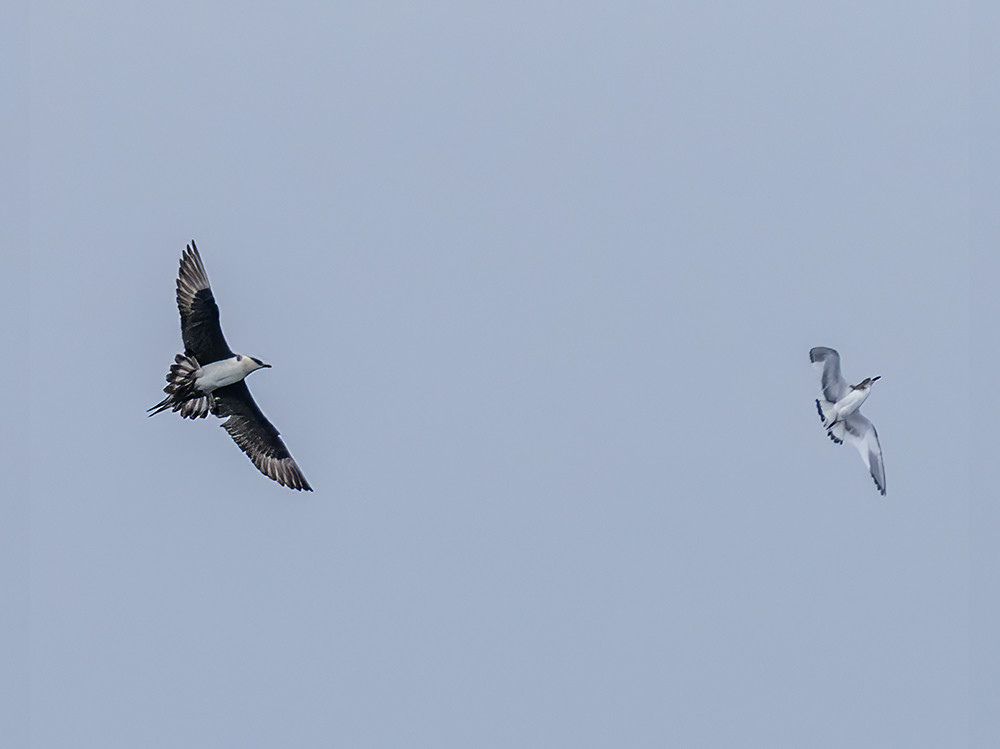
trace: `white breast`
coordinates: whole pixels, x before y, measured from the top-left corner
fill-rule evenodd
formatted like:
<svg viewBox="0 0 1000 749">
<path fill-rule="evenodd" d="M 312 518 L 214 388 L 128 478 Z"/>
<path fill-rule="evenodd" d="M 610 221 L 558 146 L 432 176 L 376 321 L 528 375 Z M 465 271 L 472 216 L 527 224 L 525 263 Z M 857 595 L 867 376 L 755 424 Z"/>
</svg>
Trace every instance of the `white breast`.
<svg viewBox="0 0 1000 749">
<path fill-rule="evenodd" d="M 195 382 L 196 388 L 202 392 L 209 393 L 217 389 L 241 381 L 249 372 L 246 363 L 250 357 L 245 357 L 239 362 L 235 356 L 230 358 L 210 363 L 201 367 Z"/>
<path fill-rule="evenodd" d="M 843 418 L 859 409 L 870 393 L 870 387 L 862 389 L 850 389 L 836 404 L 836 409 L 840 417 Z"/>
</svg>

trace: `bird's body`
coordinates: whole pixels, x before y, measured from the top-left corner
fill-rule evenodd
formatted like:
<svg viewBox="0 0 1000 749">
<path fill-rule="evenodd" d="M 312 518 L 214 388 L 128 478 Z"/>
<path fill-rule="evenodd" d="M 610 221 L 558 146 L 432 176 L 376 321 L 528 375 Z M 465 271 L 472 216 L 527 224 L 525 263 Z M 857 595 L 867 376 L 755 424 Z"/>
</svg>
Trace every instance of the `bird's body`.
<svg viewBox="0 0 1000 749">
<path fill-rule="evenodd" d="M 218 389 L 238 382 L 246 377 L 250 372 L 254 371 L 262 366 L 259 361 L 247 356 L 239 355 L 203 365 L 195 373 L 195 388 L 205 393 L 210 393 Z"/>
<path fill-rule="evenodd" d="M 841 375 L 839 355 L 836 350 L 825 347 L 817 347 L 810 350 L 810 361 L 822 372 L 820 396 L 816 401 L 817 410 L 830 439 L 838 444 L 847 441 L 855 447 L 868 468 L 880 493 L 885 496 L 886 487 L 882 453 L 876 430 L 870 421 L 860 413 L 860 406 L 867 400 L 873 385 L 881 377 L 867 378 L 856 385 L 849 385 Z"/>
<path fill-rule="evenodd" d="M 839 400 L 832 404 L 829 416 L 824 425 L 829 431 L 837 422 L 845 419 L 858 410 L 870 394 L 872 385 L 877 378 L 868 378 L 857 385 L 850 386 L 847 392 Z"/>
<path fill-rule="evenodd" d="M 148 410 L 151 416 L 169 409 L 186 418 L 205 418 L 209 413 L 221 417 L 228 417 L 222 425 L 262 473 L 283 485 L 295 489 L 312 490 L 280 438 L 279 433 L 259 410 L 244 381 L 246 376 L 257 369 L 271 367 L 256 358 L 232 352 L 225 340 L 219 322 L 219 313 L 198 251 L 193 241 L 182 255 L 177 282 L 177 297 L 185 352 L 176 356 L 167 376 L 166 398 Z"/>
</svg>

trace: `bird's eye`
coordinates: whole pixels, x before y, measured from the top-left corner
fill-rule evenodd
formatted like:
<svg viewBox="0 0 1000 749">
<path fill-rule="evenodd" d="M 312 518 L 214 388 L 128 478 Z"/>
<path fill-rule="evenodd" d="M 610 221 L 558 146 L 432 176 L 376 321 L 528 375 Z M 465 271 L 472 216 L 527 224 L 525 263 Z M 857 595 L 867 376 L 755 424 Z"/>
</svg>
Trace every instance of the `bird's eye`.
<svg viewBox="0 0 1000 749">
<path fill-rule="evenodd" d="M 242 361 L 242 355 L 238 354 L 237 355 L 237 362 Z"/>
</svg>

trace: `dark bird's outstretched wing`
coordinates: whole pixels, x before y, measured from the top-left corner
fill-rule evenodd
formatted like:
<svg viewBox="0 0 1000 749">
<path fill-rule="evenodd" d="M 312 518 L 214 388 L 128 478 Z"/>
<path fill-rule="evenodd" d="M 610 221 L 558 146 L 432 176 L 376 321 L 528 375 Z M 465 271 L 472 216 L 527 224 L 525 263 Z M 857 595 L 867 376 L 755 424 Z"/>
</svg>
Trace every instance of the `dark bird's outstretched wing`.
<svg viewBox="0 0 1000 749">
<path fill-rule="evenodd" d="M 279 432 L 265 417 L 255 403 L 244 380 L 214 391 L 215 405 L 215 415 L 228 418 L 222 425 L 234 440 L 263 474 L 283 485 L 293 489 L 311 491 L 311 488 L 279 436 Z"/>
<path fill-rule="evenodd" d="M 839 355 L 836 350 L 825 347 L 815 347 L 810 350 L 810 360 L 815 367 L 822 370 L 821 379 L 821 393 L 824 399 L 831 403 L 837 403 L 847 392 L 849 385 L 843 378 L 841 372 Z"/>
<path fill-rule="evenodd" d="M 200 255 L 193 240 L 182 254 L 177 282 L 177 302 L 180 313 L 182 335 L 186 355 L 194 357 L 202 365 L 234 356 L 227 344 L 220 327 L 219 314 Z"/>
</svg>

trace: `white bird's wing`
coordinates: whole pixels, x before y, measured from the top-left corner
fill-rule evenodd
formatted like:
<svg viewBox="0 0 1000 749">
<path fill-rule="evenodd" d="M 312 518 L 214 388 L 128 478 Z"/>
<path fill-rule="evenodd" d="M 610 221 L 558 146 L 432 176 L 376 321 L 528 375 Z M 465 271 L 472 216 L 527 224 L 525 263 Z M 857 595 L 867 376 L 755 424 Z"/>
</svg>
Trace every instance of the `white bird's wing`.
<svg viewBox="0 0 1000 749">
<path fill-rule="evenodd" d="M 855 447 L 868 468 L 881 495 L 886 495 L 886 483 L 884 471 L 882 452 L 876 431 L 872 423 L 859 412 L 855 411 L 845 419 L 845 432 L 844 439 Z"/>
<path fill-rule="evenodd" d="M 828 402 L 835 403 L 841 399 L 847 392 L 849 385 L 844 379 L 841 374 L 839 353 L 835 350 L 825 347 L 815 347 L 810 350 L 810 360 L 816 368 L 821 370 L 821 395 Z"/>
</svg>

